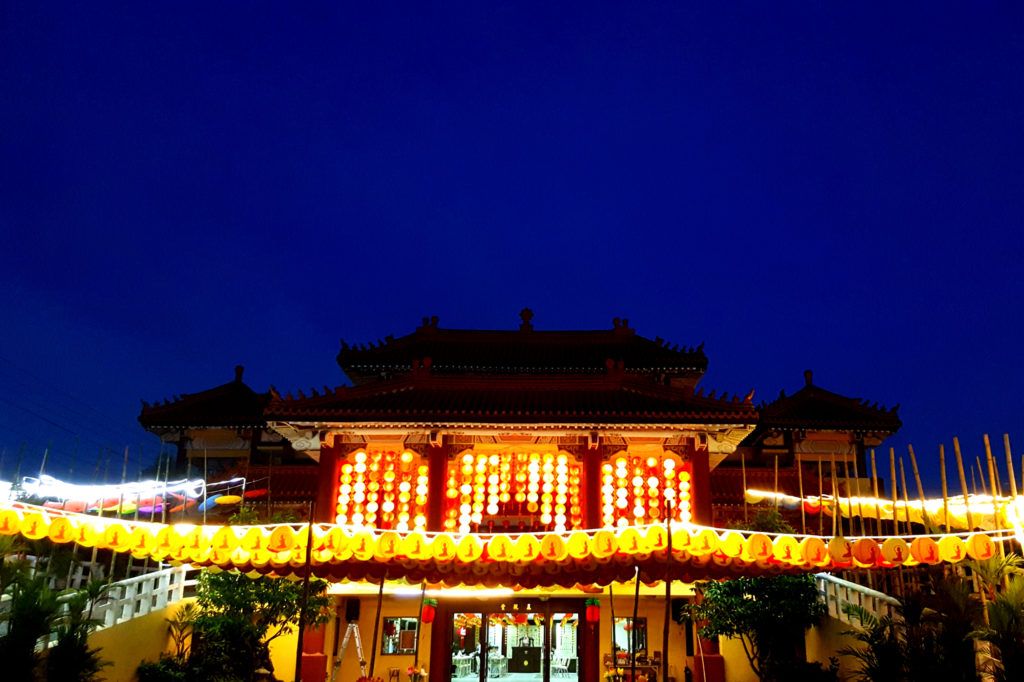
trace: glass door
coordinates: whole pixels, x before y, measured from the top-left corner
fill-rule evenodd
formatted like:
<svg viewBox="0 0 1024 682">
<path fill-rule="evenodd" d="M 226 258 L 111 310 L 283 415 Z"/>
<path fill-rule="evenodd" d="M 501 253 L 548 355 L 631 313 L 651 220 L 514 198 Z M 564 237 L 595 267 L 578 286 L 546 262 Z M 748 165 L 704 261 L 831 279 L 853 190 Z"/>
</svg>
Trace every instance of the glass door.
<svg viewBox="0 0 1024 682">
<path fill-rule="evenodd" d="M 451 652 L 451 668 L 453 680 L 463 680 L 467 682 L 483 679 L 482 671 L 486 663 L 486 646 L 483 640 L 485 633 L 482 614 L 476 613 L 457 613 L 453 613 Z"/>
<path fill-rule="evenodd" d="M 579 665 L 579 636 L 580 618 L 578 612 L 559 613 L 555 611 L 552 615 L 549 631 L 551 636 L 548 649 L 550 664 L 550 679 L 571 682 L 578 680 Z"/>
</svg>

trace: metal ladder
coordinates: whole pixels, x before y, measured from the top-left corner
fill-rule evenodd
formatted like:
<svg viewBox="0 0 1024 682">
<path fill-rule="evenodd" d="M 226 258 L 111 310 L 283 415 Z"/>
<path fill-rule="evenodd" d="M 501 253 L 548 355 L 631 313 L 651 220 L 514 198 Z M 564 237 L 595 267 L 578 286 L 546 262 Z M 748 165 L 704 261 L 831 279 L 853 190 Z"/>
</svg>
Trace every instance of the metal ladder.
<svg viewBox="0 0 1024 682">
<path fill-rule="evenodd" d="M 331 682 L 335 682 L 345 650 L 354 632 L 355 635 L 355 642 L 362 677 L 367 677 L 366 662 L 364 656 L 360 632 L 359 627 L 357 622 L 348 622 L 340 650 L 338 651 L 331 675 Z"/>
</svg>

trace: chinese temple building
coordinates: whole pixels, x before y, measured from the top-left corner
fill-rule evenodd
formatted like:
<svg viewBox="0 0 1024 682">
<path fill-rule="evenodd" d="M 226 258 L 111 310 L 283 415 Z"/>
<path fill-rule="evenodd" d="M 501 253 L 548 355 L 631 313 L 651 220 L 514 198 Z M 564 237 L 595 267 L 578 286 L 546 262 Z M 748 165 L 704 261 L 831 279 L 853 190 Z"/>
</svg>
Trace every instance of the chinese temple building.
<svg viewBox="0 0 1024 682">
<path fill-rule="evenodd" d="M 609 665 L 629 663 L 656 682 L 668 656 L 670 676 L 681 682 L 688 667 L 698 679 L 725 680 L 724 661 L 712 643 L 695 644 L 692 626 L 674 622 L 672 605 L 690 597 L 695 579 L 786 572 L 785 564 L 736 559 L 724 561 L 675 529 L 694 524 L 724 528 L 743 519 L 745 486 L 794 494 L 821 487 L 821 466 L 840 466 L 846 485 L 868 475 L 864 453 L 901 427 L 895 410 L 876 407 L 816 387 L 809 372 L 801 390 L 757 407 L 751 394 L 721 394 L 698 387 L 709 363 L 702 346 L 682 347 L 640 335 L 617 317 L 611 329 L 588 331 L 535 331 L 530 310 L 523 310 L 518 330 L 446 330 L 432 317 L 407 336 L 357 346 L 343 343 L 337 361 L 352 385 L 281 396 L 275 389 L 259 394 L 243 383 L 241 367 L 232 382 L 162 404 L 144 406 L 139 422 L 176 450 L 181 463 L 225 477 L 241 475 L 261 494 L 253 499 L 300 510 L 313 503 L 315 521 L 357 529 L 345 551 L 312 565 L 314 574 L 332 581 L 338 616 L 323 633 L 306 635 L 303 679 L 356 679 L 371 652 L 352 653 L 349 624 L 359 624 L 364 641 L 380 627 L 378 670 L 405 669 L 416 661 L 428 668 L 431 680 L 547 681 L 553 678 L 597 682 Z M 302 565 L 253 561 L 245 568 L 282 575 L 301 572 Z M 435 600 L 430 627 L 419 624 L 421 590 Z M 602 538 L 614 538 L 620 551 L 602 552 Z M 688 543 L 686 552 L 673 552 L 672 541 Z M 375 617 L 378 591 L 383 594 L 380 618 Z M 373 546 L 359 546 L 360 537 L 372 537 Z"/>
</svg>

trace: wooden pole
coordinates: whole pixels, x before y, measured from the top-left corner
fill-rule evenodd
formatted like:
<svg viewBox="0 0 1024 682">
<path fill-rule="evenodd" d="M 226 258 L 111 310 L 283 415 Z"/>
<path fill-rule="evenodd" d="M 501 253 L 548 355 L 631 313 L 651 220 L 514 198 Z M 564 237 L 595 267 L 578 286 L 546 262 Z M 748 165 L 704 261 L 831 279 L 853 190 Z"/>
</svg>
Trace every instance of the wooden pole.
<svg viewBox="0 0 1024 682">
<path fill-rule="evenodd" d="M 744 523 L 748 523 L 748 506 L 746 494 L 747 487 L 747 483 L 745 461 L 745 451 L 741 448 L 741 465 L 743 506 L 744 518 Z"/>
<path fill-rule="evenodd" d="M 373 635 L 372 641 L 371 658 L 369 672 L 369 677 L 372 679 L 374 675 L 375 662 L 377 651 L 377 647 L 381 617 L 382 608 L 383 594 L 387 572 L 381 579 L 377 597 L 376 610 Z M 483 629 L 485 633 L 488 632 L 485 625 Z M 488 614 L 484 613 L 486 619 Z"/>
<path fill-rule="evenodd" d="M 904 503 L 905 518 L 907 534 L 912 534 L 912 528 L 909 507 L 909 502 L 908 489 L 906 481 L 904 463 L 901 456 L 899 459 L 899 465 Z"/>
<path fill-rule="evenodd" d="M 988 488 L 986 483 L 984 474 L 984 470 L 981 463 L 980 456 L 976 456 L 976 461 L 979 480 L 981 484 L 982 493 L 985 495 L 989 494 Z M 993 495 L 995 494 L 993 490 Z"/>
<path fill-rule="evenodd" d="M 638 564 L 635 569 L 635 586 L 633 610 L 632 625 L 630 632 L 630 651 L 631 671 L 630 680 L 635 682 L 636 678 L 636 635 L 638 616 L 638 604 L 639 600 L 640 580 L 639 578 L 640 568 Z"/>
<path fill-rule="evenodd" d="M 858 515 L 860 519 L 861 533 L 864 537 L 868 535 L 865 516 L 864 518 L 860 478 L 859 473 L 858 456 L 856 452 L 853 459 L 854 477 L 857 483 L 857 501 Z"/>
<path fill-rule="evenodd" d="M 310 587 L 311 561 L 311 555 L 313 544 L 314 501 L 310 501 L 308 510 L 309 514 L 307 529 L 307 538 L 304 567 L 303 590 L 301 597 L 297 638 L 295 671 L 294 678 L 295 682 L 301 682 L 302 677 L 301 673 L 304 638 L 304 632 L 306 625 Z M 380 606 L 378 603 L 378 619 Z M 384 578 L 381 584 L 383 589 Z M 374 644 L 376 644 L 376 631 Z"/>
<path fill-rule="evenodd" d="M 1019 527 L 1020 521 L 1017 512 L 1017 497 L 1018 493 L 1016 484 L 1016 480 L 1011 450 L 1008 433 L 1004 433 L 1004 446 L 1009 478 L 1010 490 L 1012 498 L 1012 504 L 1015 522 Z"/>
<path fill-rule="evenodd" d="M 915 480 L 921 503 L 922 517 L 923 524 L 927 529 L 927 512 L 925 504 L 925 496 L 923 488 L 922 481 L 920 476 L 915 454 L 912 445 L 908 445 L 909 455 Z"/>
<path fill-rule="evenodd" d="M 115 514 L 121 515 L 124 501 L 124 487 L 126 483 L 127 469 L 130 447 L 126 446 L 124 451 L 123 466 L 121 481 L 121 488 L 119 492 L 119 498 L 118 507 Z M 113 580 L 117 557 L 117 552 L 112 552 L 111 557 L 109 581 Z M 131 576 L 126 576 L 126 578 Z"/>
<path fill-rule="evenodd" d="M 990 482 L 990 486 L 992 490 L 993 514 L 993 530 L 997 531 L 1001 530 L 1001 526 L 999 522 L 999 510 L 997 477 L 995 460 L 992 453 L 988 434 L 983 434 L 983 440 L 986 453 Z M 999 553 L 1001 557 L 1005 557 L 1004 542 L 998 542 Z"/>
<path fill-rule="evenodd" d="M 819 510 L 818 514 L 819 522 L 819 536 L 823 536 L 823 517 L 824 515 L 822 499 L 823 495 L 823 465 L 820 457 L 818 460 L 818 490 Z"/>
<path fill-rule="evenodd" d="M 971 511 L 965 473 L 962 460 L 962 455 L 957 437 L 953 437 L 953 441 L 959 476 L 961 484 L 963 497 L 965 505 L 968 528 L 969 532 L 974 530 L 973 516 Z"/>
<path fill-rule="evenodd" d="M 806 516 L 804 500 L 804 490 L 802 474 L 802 466 L 798 453 L 795 460 L 798 477 L 798 483 L 800 499 L 801 523 L 801 532 L 806 535 Z"/>
<path fill-rule="evenodd" d="M 890 447 L 890 478 L 891 488 L 893 527 L 893 535 L 899 535 L 899 524 L 897 510 L 897 487 L 894 448 Z"/>
<path fill-rule="evenodd" d="M 778 491 L 778 474 L 779 458 L 777 453 L 774 458 L 774 497 L 775 507 L 777 511 L 779 504 Z"/>
<path fill-rule="evenodd" d="M 879 503 L 879 490 L 875 451 L 873 448 L 871 451 L 871 473 L 873 484 L 874 503 L 876 516 L 876 530 L 878 535 L 882 537 L 882 525 L 881 512 Z"/>
<path fill-rule="evenodd" d="M 671 521 L 672 517 L 672 500 L 666 500 L 666 516 L 665 521 L 668 541 L 666 559 L 665 582 L 665 607 L 662 646 L 663 657 L 661 680 L 668 680 L 669 664 L 669 641 L 671 613 L 671 585 L 672 539 Z"/>
<path fill-rule="evenodd" d="M 939 458 L 941 481 L 943 501 L 943 507 L 944 529 L 947 534 L 951 532 L 949 517 L 948 494 L 945 459 L 944 445 L 940 444 L 939 449 Z"/>
<path fill-rule="evenodd" d="M 838 488 L 835 462 L 834 457 L 830 462 L 833 508 L 833 524 L 832 532 L 833 536 L 837 535 L 842 537 L 841 506 L 838 499 Z"/>
<path fill-rule="evenodd" d="M 414 656 L 413 667 L 418 667 L 418 659 L 420 643 L 420 637 L 422 633 L 422 628 L 417 626 L 416 635 L 416 645 L 414 651 Z M 422 621 L 423 610 L 425 601 L 426 580 L 424 579 L 421 584 L 421 588 L 420 601 L 418 615 L 419 620 Z"/>
</svg>

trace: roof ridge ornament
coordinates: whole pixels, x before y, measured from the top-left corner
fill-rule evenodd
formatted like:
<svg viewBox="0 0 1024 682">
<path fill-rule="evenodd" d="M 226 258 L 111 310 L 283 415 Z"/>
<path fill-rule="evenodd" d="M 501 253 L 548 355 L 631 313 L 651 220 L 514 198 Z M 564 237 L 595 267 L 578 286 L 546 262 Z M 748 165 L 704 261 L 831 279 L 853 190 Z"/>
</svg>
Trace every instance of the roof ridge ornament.
<svg viewBox="0 0 1024 682">
<path fill-rule="evenodd" d="M 520 315 L 521 320 L 520 331 L 526 332 L 534 330 L 531 321 L 534 316 L 533 311 L 527 307 L 521 310 Z"/>
<path fill-rule="evenodd" d="M 806 382 L 806 386 L 813 386 L 812 378 L 813 380 L 813 370 L 809 369 L 805 369 L 803 374 Z"/>
</svg>

